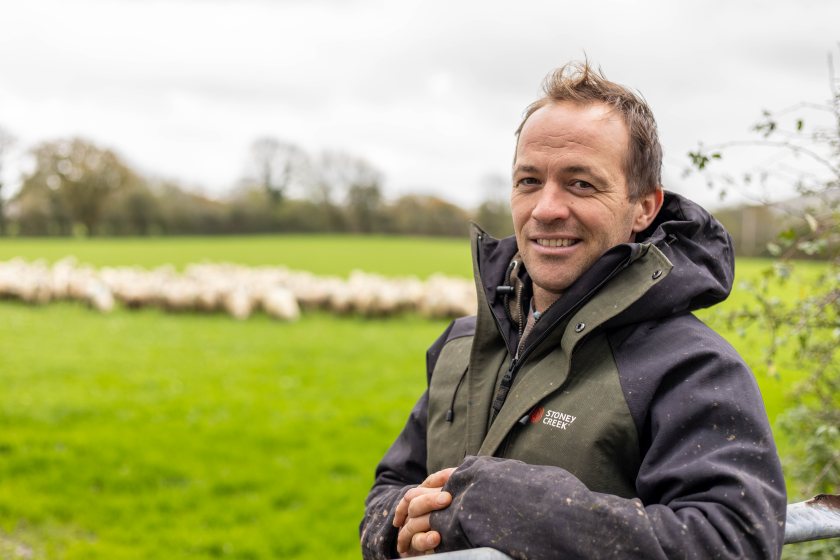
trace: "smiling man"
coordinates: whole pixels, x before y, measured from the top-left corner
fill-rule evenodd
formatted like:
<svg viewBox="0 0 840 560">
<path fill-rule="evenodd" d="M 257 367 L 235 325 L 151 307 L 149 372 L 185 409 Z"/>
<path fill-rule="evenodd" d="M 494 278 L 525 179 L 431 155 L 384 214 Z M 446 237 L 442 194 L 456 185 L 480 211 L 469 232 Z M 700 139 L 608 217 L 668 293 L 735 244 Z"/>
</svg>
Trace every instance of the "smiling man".
<svg viewBox="0 0 840 560">
<path fill-rule="evenodd" d="M 586 270 L 603 254 L 616 245 L 633 241 L 635 234 L 648 227 L 662 206 L 663 192 L 657 185 L 651 184 L 646 188 L 631 188 L 625 170 L 630 143 L 628 130 L 621 115 L 603 102 L 583 104 L 572 101 L 561 101 L 536 108 L 521 126 L 514 167 L 511 205 L 517 244 L 521 258 L 532 280 L 535 308 L 541 311 L 551 304 Z"/>
<path fill-rule="evenodd" d="M 484 546 L 496 548 L 515 558 L 774 558 L 780 555 L 784 528 L 785 486 L 760 394 L 748 368 L 728 344 L 692 315 L 692 311 L 723 301 L 731 288 L 734 263 L 730 236 L 705 210 L 661 188 L 661 150 L 652 112 L 640 97 L 583 64 L 571 64 L 552 73 L 545 82 L 545 95 L 529 107 L 517 132 L 511 198 L 515 236 L 498 241 L 476 228 L 472 239 L 479 314 L 454 321 L 427 353 L 428 388 L 412 411 L 406 426 L 379 465 L 360 532 L 365 558 L 389 558 Z"/>
</svg>

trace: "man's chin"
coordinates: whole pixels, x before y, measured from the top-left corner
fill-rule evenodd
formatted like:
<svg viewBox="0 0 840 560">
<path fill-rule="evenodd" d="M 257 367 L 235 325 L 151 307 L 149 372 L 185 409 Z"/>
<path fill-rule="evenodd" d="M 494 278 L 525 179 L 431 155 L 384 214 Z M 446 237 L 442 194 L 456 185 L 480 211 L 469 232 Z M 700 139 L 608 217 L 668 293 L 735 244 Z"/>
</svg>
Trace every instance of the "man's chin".
<svg viewBox="0 0 840 560">
<path fill-rule="evenodd" d="M 559 298 L 571 283 L 563 279 L 559 281 L 557 276 L 547 277 L 540 275 L 535 276 L 531 274 L 531 279 L 533 283 L 534 293 L 537 301 L 554 301 Z"/>
<path fill-rule="evenodd" d="M 551 263 L 555 266 L 543 266 L 529 267 L 526 261 L 524 266 L 528 271 L 532 281 L 538 286 L 547 291 L 558 293 L 562 293 L 575 279 L 569 273 L 571 267 L 567 264 L 558 267 L 555 263 Z"/>
</svg>

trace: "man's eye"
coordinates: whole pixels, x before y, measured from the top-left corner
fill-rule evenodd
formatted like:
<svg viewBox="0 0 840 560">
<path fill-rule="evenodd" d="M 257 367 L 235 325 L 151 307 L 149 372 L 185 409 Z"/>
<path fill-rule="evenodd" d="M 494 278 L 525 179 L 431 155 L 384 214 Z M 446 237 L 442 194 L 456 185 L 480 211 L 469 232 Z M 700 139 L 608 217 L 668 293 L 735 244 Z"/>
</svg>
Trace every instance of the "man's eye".
<svg viewBox="0 0 840 560">
<path fill-rule="evenodd" d="M 591 184 L 585 181 L 581 180 L 576 180 L 571 183 L 571 186 L 577 189 L 582 190 L 595 190 L 595 187 Z"/>
<path fill-rule="evenodd" d="M 515 183 L 516 187 L 522 186 L 529 187 L 534 186 L 538 186 L 539 182 L 536 178 L 530 177 L 525 177 L 518 179 Z"/>
</svg>

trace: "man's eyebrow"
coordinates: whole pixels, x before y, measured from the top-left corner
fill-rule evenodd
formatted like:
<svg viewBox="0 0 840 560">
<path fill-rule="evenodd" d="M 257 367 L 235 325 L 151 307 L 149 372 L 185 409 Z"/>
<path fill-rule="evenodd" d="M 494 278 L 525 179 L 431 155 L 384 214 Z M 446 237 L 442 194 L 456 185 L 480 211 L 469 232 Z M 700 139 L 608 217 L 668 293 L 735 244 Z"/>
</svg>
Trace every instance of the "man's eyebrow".
<svg viewBox="0 0 840 560">
<path fill-rule="evenodd" d="M 536 166 L 527 164 L 519 164 L 514 169 L 514 174 L 521 172 L 526 173 L 536 173 L 540 170 Z"/>
<path fill-rule="evenodd" d="M 608 182 L 606 177 L 595 168 L 583 165 L 572 165 L 562 168 L 562 171 L 566 173 L 587 175 L 593 179 L 597 184 L 607 184 Z"/>
<path fill-rule="evenodd" d="M 595 173 L 590 167 L 581 165 L 572 165 L 561 168 L 563 172 L 572 173 L 579 173 L 590 174 L 595 175 Z"/>
<path fill-rule="evenodd" d="M 588 166 L 582 165 L 571 165 L 560 168 L 561 172 L 569 174 L 582 174 L 590 176 L 598 182 L 605 182 L 606 180 L 603 176 L 594 169 Z M 514 174 L 519 173 L 537 173 L 540 171 L 538 167 L 528 164 L 523 164 L 515 166 L 514 170 Z"/>
</svg>

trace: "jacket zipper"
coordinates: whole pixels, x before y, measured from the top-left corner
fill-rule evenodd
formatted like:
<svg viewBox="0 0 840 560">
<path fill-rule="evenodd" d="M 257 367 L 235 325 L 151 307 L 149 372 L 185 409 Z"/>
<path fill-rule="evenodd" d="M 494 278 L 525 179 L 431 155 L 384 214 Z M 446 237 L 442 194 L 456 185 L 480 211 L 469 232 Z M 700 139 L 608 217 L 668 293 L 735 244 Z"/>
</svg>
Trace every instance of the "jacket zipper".
<svg viewBox="0 0 840 560">
<path fill-rule="evenodd" d="M 492 424 L 502 407 L 510 390 L 519 366 L 536 347 L 555 329 L 557 325 L 574 311 L 579 308 L 580 304 L 586 301 L 619 271 L 626 267 L 626 262 L 619 266 L 617 266 L 614 270 L 582 297 L 578 303 L 573 306 L 565 313 L 559 317 L 532 343 L 527 345 L 523 350 L 522 354 L 512 359 L 508 369 L 503 378 L 494 400 L 491 410 L 491 418 L 490 423 Z M 493 312 L 491 307 L 491 314 L 496 322 L 497 328 L 504 338 L 501 327 Z"/>
<path fill-rule="evenodd" d="M 518 313 L 518 337 L 517 346 L 508 369 L 502 379 L 492 405 L 491 422 L 492 423 L 500 410 L 511 388 L 516 371 L 516 367 L 520 360 L 520 351 L 523 347 L 523 338 L 525 323 L 523 319 L 523 307 L 521 297 L 523 287 L 519 284 L 519 288 L 516 292 L 516 306 Z M 507 281 L 511 282 L 510 275 L 517 265 L 517 261 L 513 261 L 509 267 Z M 507 300 L 504 302 L 505 310 L 508 311 Z M 497 320 L 497 327 L 501 333 L 501 330 Z M 508 312 L 509 319 L 513 319 Z M 495 315 L 491 309 L 491 314 Z"/>
</svg>

